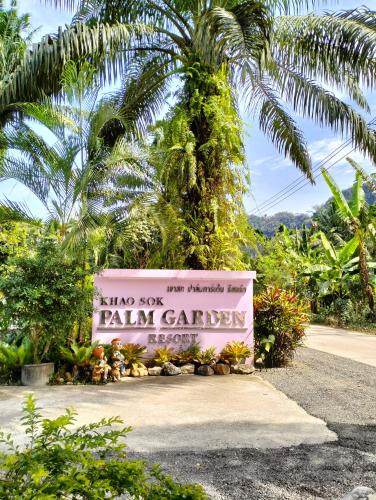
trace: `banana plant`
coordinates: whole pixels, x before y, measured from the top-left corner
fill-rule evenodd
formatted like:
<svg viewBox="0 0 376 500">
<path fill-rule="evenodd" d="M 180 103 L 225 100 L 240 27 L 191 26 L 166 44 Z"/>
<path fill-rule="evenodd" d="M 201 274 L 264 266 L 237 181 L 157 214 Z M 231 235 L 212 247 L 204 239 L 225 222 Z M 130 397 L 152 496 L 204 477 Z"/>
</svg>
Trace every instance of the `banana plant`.
<svg viewBox="0 0 376 500">
<path fill-rule="evenodd" d="M 336 249 L 323 232 L 319 232 L 318 237 L 321 243 L 323 251 L 320 263 L 315 263 L 307 264 L 305 273 L 313 278 L 317 282 L 320 297 L 332 296 L 333 297 L 343 297 L 348 294 L 349 284 L 356 281 L 358 275 L 357 271 L 359 267 L 359 256 L 354 256 L 358 249 L 359 243 L 356 237 L 353 238 L 342 247 L 340 249 Z M 376 268 L 376 263 L 367 261 L 368 268 Z"/>
<path fill-rule="evenodd" d="M 350 247 L 355 247 L 354 254 L 357 250 L 358 257 L 358 261 L 357 265 L 364 297 L 368 298 L 368 304 L 372 313 L 374 313 L 374 292 L 372 284 L 373 279 L 370 275 L 371 266 L 368 264 L 367 237 L 375 235 L 374 212 L 373 208 L 370 210 L 365 200 L 365 194 L 363 188 L 363 178 L 360 171 L 356 171 L 356 177 L 353 186 L 352 193 L 349 203 L 345 198 L 341 190 L 332 177 L 326 170 L 322 170 L 323 177 L 332 193 L 338 214 L 351 230 L 354 235 Z"/>
</svg>

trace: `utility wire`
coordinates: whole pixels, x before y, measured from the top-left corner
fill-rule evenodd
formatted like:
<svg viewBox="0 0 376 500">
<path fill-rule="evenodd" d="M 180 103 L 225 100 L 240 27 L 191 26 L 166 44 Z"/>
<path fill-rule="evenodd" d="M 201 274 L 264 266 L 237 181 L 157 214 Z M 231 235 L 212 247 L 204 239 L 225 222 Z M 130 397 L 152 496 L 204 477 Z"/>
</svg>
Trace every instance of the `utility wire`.
<svg viewBox="0 0 376 500">
<path fill-rule="evenodd" d="M 289 194 L 275 203 L 268 207 L 268 210 L 279 204 L 293 195 L 305 187 L 311 182 L 307 181 L 306 182 L 306 183 L 297 188 Z M 343 156 L 327 167 L 324 169 L 327 171 L 334 167 L 334 166 L 340 162 L 350 154 L 356 150 L 356 148 L 354 148 L 349 152 Z M 314 178 L 315 180 L 321 176 L 322 174 L 321 169 L 320 171 Z"/>
<path fill-rule="evenodd" d="M 311 182 L 303 174 L 293 181 L 284 188 L 257 206 L 257 210 L 259 213 L 263 210 L 269 210 L 294 194 Z M 346 140 L 346 142 L 339 146 L 331 153 L 327 157 L 320 161 L 312 171 L 313 174 L 320 170 L 319 174 L 313 178 L 316 179 L 321 175 L 321 170 L 324 166 L 352 143 L 352 139 Z M 350 152 L 348 152 L 333 164 L 328 169 L 340 162 L 355 150 L 357 148 L 353 148 Z M 376 124 L 376 117 L 367 124 L 369 126 Z M 254 210 L 250 215 L 255 215 Z M 301 187 L 297 187 L 301 185 Z"/>
</svg>

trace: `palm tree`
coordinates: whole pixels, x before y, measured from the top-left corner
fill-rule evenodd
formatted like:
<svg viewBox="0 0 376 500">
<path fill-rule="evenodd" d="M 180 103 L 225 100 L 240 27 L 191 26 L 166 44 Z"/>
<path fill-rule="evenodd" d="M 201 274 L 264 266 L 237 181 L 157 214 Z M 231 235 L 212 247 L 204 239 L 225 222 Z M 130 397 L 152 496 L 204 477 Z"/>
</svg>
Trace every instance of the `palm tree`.
<svg viewBox="0 0 376 500">
<path fill-rule="evenodd" d="M 142 159 L 131 145 L 120 137 L 112 149 L 104 144 L 103 131 L 109 122 L 114 120 L 124 124 L 122 117 L 107 99 L 98 100 L 99 86 L 92 85 L 95 71 L 87 62 L 78 70 L 76 65 L 70 62 L 65 67 L 62 84 L 64 93 L 59 104 L 48 101 L 38 104 L 20 104 L 17 108 L 27 118 L 16 126 L 5 129 L 2 135 L 3 156 L 1 161 L 0 180 L 16 180 L 28 188 L 43 206 L 45 222 L 53 228 L 64 247 L 72 249 L 74 254 L 80 255 L 85 267 L 90 234 L 103 224 L 117 224 L 126 212 L 128 205 L 149 182 Z M 0 216 L 5 219 L 21 220 L 32 223 L 36 222 L 36 215 L 24 204 L 5 199 L 0 206 Z M 119 197 L 122 201 L 121 209 L 116 206 Z"/>
<path fill-rule="evenodd" d="M 330 189 L 333 195 L 334 202 L 337 208 L 337 212 L 343 221 L 351 230 L 354 236 L 353 239 L 356 243 L 356 247 L 359 255 L 359 272 L 361 280 L 363 295 L 367 297 L 370 310 L 374 314 L 374 292 L 370 280 L 369 267 L 367 261 L 367 248 L 366 246 L 367 236 L 375 234 L 374 216 L 371 214 L 365 201 L 363 186 L 363 181 L 361 173 L 357 172 L 355 181 L 353 185 L 352 196 L 348 203 L 342 192 L 332 177 L 326 170 L 322 170 L 322 174 Z"/>
<path fill-rule="evenodd" d="M 146 125 L 161 109 L 171 86 L 177 86 L 176 76 L 182 77 L 176 107 L 171 117 L 175 126 L 185 122 L 182 138 L 175 138 L 175 143 L 167 142 L 168 149 L 181 150 L 180 160 L 168 178 L 185 180 L 174 187 L 181 192 L 179 209 L 184 213 L 186 248 L 191 248 L 193 242 L 202 249 L 213 247 L 226 226 L 226 217 L 239 207 L 239 199 L 228 205 L 229 197 L 242 190 L 238 168 L 244 161 L 241 124 L 237 106 L 241 104 L 257 116 L 259 125 L 280 151 L 312 180 L 311 162 L 303 135 L 289 110 L 329 127 L 343 135 L 350 135 L 354 147 L 376 158 L 375 135 L 361 115 L 325 88 L 329 86 L 343 91 L 363 110 L 370 111 L 360 88 L 360 81 L 373 88 L 375 69 L 375 43 L 374 14 L 366 8 L 321 15 L 306 14 L 307 0 L 216 0 L 140 0 L 136 2 L 119 2 L 115 0 L 53 0 L 55 4 L 78 9 L 72 26 L 80 30 L 84 26 L 94 28 L 106 23 L 112 26 L 143 26 L 142 33 L 130 38 L 125 54 L 124 79 L 128 82 L 119 100 L 138 125 Z M 189 267 L 204 267 L 211 260 L 194 251 L 188 251 L 186 263 Z M 235 222 L 230 229 L 229 244 L 235 233 Z"/>
</svg>

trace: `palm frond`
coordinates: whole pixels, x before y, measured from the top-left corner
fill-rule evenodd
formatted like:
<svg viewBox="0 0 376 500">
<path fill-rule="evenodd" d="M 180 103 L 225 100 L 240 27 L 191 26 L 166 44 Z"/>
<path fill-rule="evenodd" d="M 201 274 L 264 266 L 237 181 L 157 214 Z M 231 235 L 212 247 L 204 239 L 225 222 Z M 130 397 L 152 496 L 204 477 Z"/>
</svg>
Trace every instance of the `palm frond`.
<svg viewBox="0 0 376 500">
<path fill-rule="evenodd" d="M 71 60 L 78 61 L 83 59 L 95 61 L 99 68 L 98 77 L 103 82 L 110 82 L 117 77 L 118 71 L 123 69 L 122 51 L 128 42 L 132 33 L 143 29 L 138 27 L 129 28 L 123 24 L 87 26 L 82 23 L 65 30 L 60 29 L 56 35 L 47 35 L 29 51 L 21 64 L 7 82 L 3 82 L 0 88 L 0 110 L 5 111 L 12 103 L 34 101 L 46 94 L 57 93 L 61 87 L 61 79 L 66 62 Z"/>
<path fill-rule="evenodd" d="M 293 119 L 282 106 L 275 91 L 263 77 L 252 70 L 248 72 L 245 88 L 248 84 L 249 92 L 245 91 L 245 98 L 252 110 L 257 110 L 259 115 L 259 124 L 261 129 L 271 140 L 279 152 L 290 158 L 296 167 L 300 169 L 311 181 L 313 181 L 310 156 L 302 133 Z"/>
</svg>

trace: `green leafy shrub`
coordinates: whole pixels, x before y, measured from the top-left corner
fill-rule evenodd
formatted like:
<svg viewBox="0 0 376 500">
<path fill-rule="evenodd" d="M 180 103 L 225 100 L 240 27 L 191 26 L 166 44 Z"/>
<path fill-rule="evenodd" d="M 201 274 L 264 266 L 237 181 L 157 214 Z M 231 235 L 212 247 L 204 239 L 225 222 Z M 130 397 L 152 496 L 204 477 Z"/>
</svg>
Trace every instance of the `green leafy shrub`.
<svg viewBox="0 0 376 500">
<path fill-rule="evenodd" d="M 267 290 L 254 298 L 254 310 L 255 328 L 254 326 L 256 358 L 260 359 L 264 362 L 265 366 L 280 366 L 284 365 L 293 358 L 296 348 L 302 345 L 303 340 L 305 333 L 305 324 L 309 319 L 308 310 L 307 305 L 300 300 L 294 293 L 270 286 Z"/>
<path fill-rule="evenodd" d="M 198 343 L 192 343 L 188 348 L 176 353 L 176 361 L 181 365 L 189 363 L 193 363 L 196 358 L 199 354 L 200 352 L 200 344 Z"/>
<path fill-rule="evenodd" d="M 18 257 L 8 260 L 8 264 L 0 275 L 0 288 L 3 300 L 0 305 L 0 326 L 4 331 L 14 327 L 24 336 L 29 338 L 33 346 L 33 363 L 50 360 L 55 357 L 51 353 L 58 352 L 59 345 L 65 345 L 76 323 L 83 323 L 92 313 L 93 288 L 91 283 L 83 286 L 83 281 L 87 276 L 87 272 L 76 265 L 65 260 L 56 243 L 47 239 L 37 247 L 36 251 L 27 256 Z"/>
<path fill-rule="evenodd" d="M 125 358 L 124 363 L 131 368 L 135 368 L 144 366 L 143 361 L 145 357 L 145 353 L 147 352 L 147 348 L 142 345 L 133 343 L 129 343 L 122 346 L 121 351 Z"/>
<path fill-rule="evenodd" d="M 176 355 L 175 351 L 171 348 L 166 346 L 164 347 L 156 348 L 153 358 L 156 364 L 162 366 L 164 363 L 169 362 L 175 359 Z"/>
<path fill-rule="evenodd" d="M 201 365 L 210 365 L 215 364 L 216 360 L 217 360 L 216 349 L 213 345 L 205 350 L 201 350 L 195 357 L 194 361 Z"/>
<path fill-rule="evenodd" d="M 233 341 L 226 344 L 220 355 L 220 359 L 231 364 L 238 364 L 244 361 L 244 360 L 252 355 L 252 351 L 249 346 L 242 341 Z"/>
<path fill-rule="evenodd" d="M 80 346 L 77 342 L 73 341 L 69 348 L 64 347 L 60 347 L 60 354 L 62 358 L 72 367 L 72 372 L 75 379 L 79 374 L 80 370 L 84 369 L 90 366 L 92 358 L 94 348 L 98 346 L 98 342 L 95 342 L 89 345 L 82 345 Z"/>
<path fill-rule="evenodd" d="M 32 345 L 29 339 L 23 338 L 21 345 L 13 344 L 8 344 L 4 342 L 0 342 L 0 375 L 3 380 L 7 379 L 7 381 L 15 381 L 20 379 L 21 368 L 26 364 L 31 363 L 33 358 Z"/>
<path fill-rule="evenodd" d="M 74 410 L 67 409 L 65 413 L 55 419 L 43 419 L 32 396 L 28 395 L 24 405 L 22 422 L 28 439 L 26 447 L 22 449 L 14 444 L 10 435 L 0 433 L 0 443 L 6 446 L 8 452 L 0 452 L 0 498 L 5 500 L 22 499 L 44 499 L 66 498 L 88 500 L 112 499 L 127 492 L 132 498 L 153 500 L 162 499 L 172 499 L 203 500 L 207 497 L 202 487 L 194 484 L 179 484 L 170 477 L 163 474 L 158 466 L 154 466 L 149 474 L 143 461 L 128 461 L 124 450 L 126 445 L 121 441 L 131 429 L 127 427 L 118 428 L 124 422 L 117 417 L 103 419 L 98 422 L 84 425 L 72 430 L 76 414 Z"/>
</svg>

